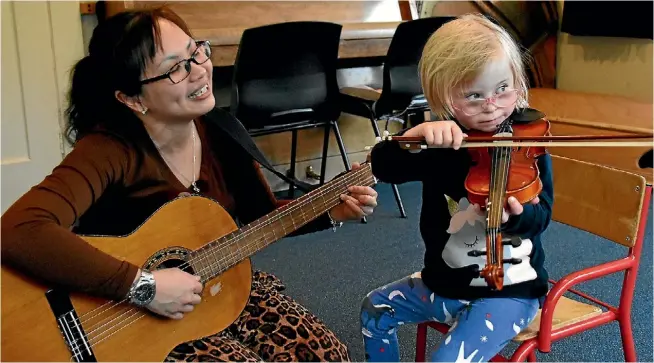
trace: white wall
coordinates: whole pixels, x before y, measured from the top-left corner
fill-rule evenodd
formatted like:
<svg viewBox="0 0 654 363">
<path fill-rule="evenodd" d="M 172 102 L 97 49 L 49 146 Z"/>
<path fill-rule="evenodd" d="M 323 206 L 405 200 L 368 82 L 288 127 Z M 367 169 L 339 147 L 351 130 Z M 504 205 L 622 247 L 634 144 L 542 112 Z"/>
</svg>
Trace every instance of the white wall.
<svg viewBox="0 0 654 363">
<path fill-rule="evenodd" d="M 18 1 L 14 2 L 3 1 L 1 9 L 2 15 L 2 111 L 1 136 L 2 193 L 1 208 L 2 212 L 33 185 L 41 181 L 61 160 L 66 151 L 61 139 L 69 70 L 82 53 L 82 36 L 79 15 L 79 4 L 75 2 Z"/>
</svg>

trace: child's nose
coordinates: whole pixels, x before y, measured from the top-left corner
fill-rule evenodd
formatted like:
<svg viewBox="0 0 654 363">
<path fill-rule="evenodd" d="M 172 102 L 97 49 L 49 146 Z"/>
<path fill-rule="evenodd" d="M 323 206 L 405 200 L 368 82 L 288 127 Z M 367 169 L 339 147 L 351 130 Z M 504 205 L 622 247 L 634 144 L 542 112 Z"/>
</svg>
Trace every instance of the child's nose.
<svg viewBox="0 0 654 363">
<path fill-rule="evenodd" d="M 484 103 L 483 108 L 484 112 L 494 112 L 497 108 L 493 101 L 486 100 L 488 101 Z"/>
</svg>

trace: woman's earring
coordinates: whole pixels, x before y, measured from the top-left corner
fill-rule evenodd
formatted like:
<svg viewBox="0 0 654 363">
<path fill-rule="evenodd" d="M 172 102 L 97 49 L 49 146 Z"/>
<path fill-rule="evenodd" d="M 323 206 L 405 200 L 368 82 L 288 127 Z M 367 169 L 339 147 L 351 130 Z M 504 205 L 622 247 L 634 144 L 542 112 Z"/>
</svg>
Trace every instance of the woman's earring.
<svg viewBox="0 0 654 363">
<path fill-rule="evenodd" d="M 140 112 L 144 115 L 146 114 L 148 110 L 145 108 Z"/>
</svg>

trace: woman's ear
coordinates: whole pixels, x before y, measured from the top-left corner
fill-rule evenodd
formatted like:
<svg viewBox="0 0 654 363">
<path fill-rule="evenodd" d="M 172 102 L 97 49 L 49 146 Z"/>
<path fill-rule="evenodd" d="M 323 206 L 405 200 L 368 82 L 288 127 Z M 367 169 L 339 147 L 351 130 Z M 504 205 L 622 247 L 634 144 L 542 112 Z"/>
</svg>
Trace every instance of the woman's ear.
<svg viewBox="0 0 654 363">
<path fill-rule="evenodd" d="M 124 104 L 135 112 L 139 112 L 145 115 L 148 111 L 146 107 L 143 105 L 138 96 L 130 96 L 132 97 L 126 95 L 120 91 L 116 91 L 115 96 L 118 101 Z"/>
</svg>

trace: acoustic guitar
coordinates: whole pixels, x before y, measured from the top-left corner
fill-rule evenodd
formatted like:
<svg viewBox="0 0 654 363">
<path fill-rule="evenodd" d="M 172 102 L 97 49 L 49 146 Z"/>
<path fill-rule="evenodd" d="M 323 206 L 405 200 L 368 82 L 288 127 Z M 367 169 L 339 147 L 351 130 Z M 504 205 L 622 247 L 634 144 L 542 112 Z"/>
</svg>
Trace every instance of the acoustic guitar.
<svg viewBox="0 0 654 363">
<path fill-rule="evenodd" d="M 224 329 L 237 319 L 249 298 L 252 274 L 250 256 L 321 215 L 340 202 L 339 195 L 347 192 L 347 187 L 354 185 L 372 186 L 376 183 L 369 162 L 365 162 L 357 169 L 349 172 L 296 199 L 261 218 L 239 229 L 229 214 L 214 200 L 195 195 L 178 198 L 164 205 L 137 229 L 128 235 L 118 237 L 80 236 L 86 241 L 102 251 L 150 270 L 171 267 L 177 267 L 201 277 L 204 286 L 201 303 L 181 320 L 168 319 L 123 301 L 114 301 L 51 288 L 42 282 L 3 265 L 1 271 L 2 304 L 1 309 L 1 359 L 5 361 L 162 361 L 176 345 L 214 334 Z"/>
</svg>

